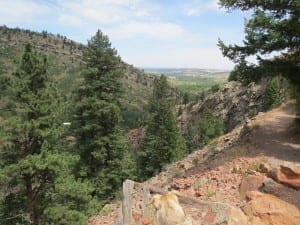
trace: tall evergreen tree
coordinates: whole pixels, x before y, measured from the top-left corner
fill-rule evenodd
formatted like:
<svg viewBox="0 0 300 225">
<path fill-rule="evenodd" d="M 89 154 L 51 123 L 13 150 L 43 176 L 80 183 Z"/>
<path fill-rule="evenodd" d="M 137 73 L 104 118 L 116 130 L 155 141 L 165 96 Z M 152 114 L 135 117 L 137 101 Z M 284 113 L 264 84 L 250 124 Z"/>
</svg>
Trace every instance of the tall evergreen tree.
<svg viewBox="0 0 300 225">
<path fill-rule="evenodd" d="M 258 78 L 257 73 L 261 76 L 272 75 L 282 75 L 290 80 L 299 90 L 300 84 L 300 0 L 264 0 L 266 1 L 256 0 L 251 1 L 243 0 L 220 0 L 220 5 L 228 9 L 239 9 L 245 11 L 253 11 L 252 16 L 245 24 L 245 31 L 246 35 L 242 45 L 226 45 L 219 39 L 219 46 L 223 55 L 234 61 L 237 65 L 230 79 L 240 79 L 245 82 L 249 82 Z M 260 65 L 251 64 L 247 61 L 247 57 L 256 55 Z M 268 58 L 271 53 L 282 53 L 277 57 Z M 300 99 L 297 97 L 297 104 L 300 105 Z"/>
<path fill-rule="evenodd" d="M 14 104 L 6 115 L 1 125 L 0 136 L 0 211 L 0 224 L 30 224 L 34 225 L 45 224 L 85 224 L 86 214 L 90 200 L 89 194 L 92 190 L 89 185 L 77 182 L 70 173 L 78 157 L 65 151 L 62 139 L 63 130 L 61 117 L 63 106 L 54 84 L 49 82 L 46 70 L 46 57 L 38 55 L 28 43 L 25 49 L 20 65 L 11 82 L 10 88 L 14 98 Z"/>
<path fill-rule="evenodd" d="M 123 74 L 120 59 L 117 55 L 116 50 L 111 47 L 108 37 L 98 30 L 88 43 L 87 49 L 84 51 L 83 58 L 86 67 L 82 73 L 84 81 L 80 84 L 74 97 L 75 102 L 74 113 L 75 118 L 72 122 L 72 129 L 77 140 L 76 147 L 81 157 L 80 165 L 78 176 L 91 182 L 95 188 L 94 197 L 101 201 L 102 203 L 114 197 L 115 192 L 121 185 L 123 179 L 128 171 L 125 168 L 130 161 L 128 155 L 128 146 L 124 135 L 120 127 L 121 118 L 120 113 L 120 99 L 123 93 L 122 89 L 121 78 Z"/>
<path fill-rule="evenodd" d="M 224 55 L 235 62 L 240 63 L 244 63 L 247 56 L 256 55 L 262 66 L 268 66 L 268 69 L 274 68 L 273 71 L 278 70 L 294 81 L 300 82 L 300 78 L 299 74 L 300 68 L 299 64 L 300 46 L 300 4 L 299 0 L 285 0 L 281 1 L 277 0 L 267 0 L 263 1 L 257 0 L 250 1 L 242 0 L 220 0 L 220 5 L 228 9 L 239 9 L 245 11 L 251 10 L 253 13 L 251 19 L 245 23 L 245 28 L 246 36 L 243 45 L 230 45 L 226 46 L 222 41 L 219 41 L 219 45 Z M 265 59 L 271 52 L 282 52 L 282 56 L 277 58 Z"/>
<path fill-rule="evenodd" d="M 264 95 L 264 106 L 265 110 L 268 110 L 279 106 L 281 102 L 280 87 L 280 82 L 278 78 L 279 77 L 276 77 L 269 81 L 266 87 L 266 89 Z"/>
<path fill-rule="evenodd" d="M 142 145 L 138 156 L 140 172 L 142 179 L 149 178 L 158 172 L 167 164 L 180 159 L 186 154 L 186 147 L 184 143 L 183 138 L 181 135 L 171 108 L 172 104 L 172 95 L 170 86 L 168 85 L 167 78 L 163 75 L 160 77 L 155 79 L 153 93 L 149 104 L 150 120 L 147 126 L 145 135 L 142 141 Z"/>
</svg>

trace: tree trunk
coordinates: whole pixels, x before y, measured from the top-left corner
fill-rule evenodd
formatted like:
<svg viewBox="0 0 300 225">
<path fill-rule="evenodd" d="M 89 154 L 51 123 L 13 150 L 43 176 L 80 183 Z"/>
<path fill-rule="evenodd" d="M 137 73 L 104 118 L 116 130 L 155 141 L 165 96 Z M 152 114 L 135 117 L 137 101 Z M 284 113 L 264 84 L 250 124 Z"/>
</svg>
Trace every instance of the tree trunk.
<svg viewBox="0 0 300 225">
<path fill-rule="evenodd" d="M 30 218 L 30 223 L 33 225 L 38 225 L 38 216 L 36 211 L 34 191 L 33 190 L 31 178 L 30 176 L 26 176 L 25 178 L 26 188 L 27 201 L 28 207 L 28 211 Z"/>
</svg>

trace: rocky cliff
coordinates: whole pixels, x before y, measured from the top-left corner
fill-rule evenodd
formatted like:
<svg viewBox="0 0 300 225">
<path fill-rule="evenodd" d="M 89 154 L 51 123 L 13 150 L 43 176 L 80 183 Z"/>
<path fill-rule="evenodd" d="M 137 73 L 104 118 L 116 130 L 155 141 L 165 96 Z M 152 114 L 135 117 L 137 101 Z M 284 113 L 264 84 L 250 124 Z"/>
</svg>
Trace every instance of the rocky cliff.
<svg viewBox="0 0 300 225">
<path fill-rule="evenodd" d="M 233 81 L 227 83 L 221 87 L 219 89 L 217 92 L 209 94 L 204 98 L 204 100 L 196 104 L 191 104 L 186 106 L 184 110 L 182 115 L 178 118 L 178 122 L 183 126 L 189 123 L 194 123 L 200 118 L 203 111 L 206 108 L 213 110 L 216 116 L 223 119 L 225 126 L 227 132 L 230 131 L 238 125 L 243 123 L 249 118 L 253 117 L 259 112 L 263 111 L 263 96 L 265 91 L 267 80 L 262 80 L 259 84 L 251 83 L 247 86 L 243 86 L 241 83 Z"/>
</svg>

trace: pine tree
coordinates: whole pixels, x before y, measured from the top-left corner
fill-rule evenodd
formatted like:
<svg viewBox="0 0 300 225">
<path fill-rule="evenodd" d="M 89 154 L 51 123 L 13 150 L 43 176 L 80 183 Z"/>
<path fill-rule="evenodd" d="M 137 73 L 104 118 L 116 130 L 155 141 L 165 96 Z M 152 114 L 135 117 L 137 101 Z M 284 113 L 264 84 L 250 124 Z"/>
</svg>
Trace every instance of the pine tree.
<svg viewBox="0 0 300 225">
<path fill-rule="evenodd" d="M 166 77 L 162 75 L 161 77 L 155 79 L 153 93 L 149 104 L 150 120 L 147 126 L 145 135 L 142 141 L 142 146 L 140 150 L 138 159 L 141 177 L 143 179 L 148 178 L 160 171 L 167 164 L 180 159 L 186 154 L 186 148 L 183 139 L 177 126 L 175 118 L 172 111 L 171 105 L 172 99 L 171 90 L 167 82 Z"/>
<path fill-rule="evenodd" d="M 75 104 L 74 109 L 74 119 L 72 122 L 72 129 L 77 140 L 76 147 L 81 157 L 78 172 L 79 177 L 92 183 L 95 189 L 93 196 L 103 203 L 114 197 L 116 192 L 121 186 L 122 182 L 128 171 L 126 168 L 130 162 L 130 158 L 128 155 L 128 148 L 127 141 L 120 127 L 121 120 L 120 111 L 120 99 L 123 95 L 121 80 L 120 80 L 123 73 L 120 60 L 115 49 L 111 47 L 108 37 L 98 30 L 88 43 L 88 48 L 84 51 L 83 60 L 86 66 L 82 73 L 84 81 L 80 84 L 74 97 Z"/>
<path fill-rule="evenodd" d="M 267 110 L 274 108 L 280 105 L 281 102 L 280 87 L 278 76 L 269 81 L 266 87 L 266 89 L 264 95 L 264 109 Z"/>
<path fill-rule="evenodd" d="M 248 1 L 244 0 L 220 0 L 220 5 L 228 9 L 239 9 L 245 11 L 252 11 L 252 16 L 245 24 L 245 39 L 242 45 L 226 45 L 219 39 L 219 46 L 224 56 L 238 64 L 234 72 L 230 78 L 239 78 L 244 82 L 248 82 L 257 80 L 259 76 L 272 76 L 280 75 L 289 79 L 293 86 L 297 87 L 296 90 L 300 90 L 300 13 L 300 0 L 267 0 L 263 1 L 259 0 Z M 260 65 L 257 65 L 247 62 L 247 57 L 255 55 Z M 281 56 L 268 58 L 271 53 L 281 53 Z M 299 92 L 296 96 L 296 104 L 300 105 Z M 300 111 L 297 106 L 297 114 L 300 115 Z"/>
<path fill-rule="evenodd" d="M 299 35 L 300 37 L 300 1 L 298 0 L 275 1 L 271 0 L 262 1 L 258 0 L 249 1 L 241 0 L 220 0 L 220 5 L 228 9 L 239 9 L 245 11 L 253 11 L 251 18 L 245 23 L 245 31 L 246 35 L 242 45 L 225 45 L 220 39 L 219 46 L 222 51 L 223 55 L 227 57 L 238 64 L 244 65 L 242 68 L 245 69 L 245 65 L 249 67 L 248 69 L 251 73 L 258 68 L 264 68 L 264 70 L 258 71 L 261 73 L 267 70 L 269 74 L 282 74 L 293 81 L 299 83 L 300 81 L 300 75 L 299 77 L 300 68 L 299 64 L 300 60 Z M 259 61 L 259 66 L 247 62 L 247 57 L 255 55 Z M 281 57 L 274 57 L 267 59 L 272 52 L 278 53 L 279 52 L 283 53 Z"/>
<path fill-rule="evenodd" d="M 38 55 L 32 48 L 28 43 L 17 71 L 14 75 L 10 86 L 14 99 L 14 105 L 9 109 L 11 113 L 6 113 L 0 132 L 0 169 L 0 224 L 30 224 L 34 225 L 45 224 L 84 224 L 90 200 L 89 193 L 93 191 L 88 184 L 77 182 L 70 173 L 79 157 L 64 150 L 62 119 L 61 115 L 64 108 L 60 97 L 54 84 L 50 82 L 47 76 L 47 62 L 46 57 Z"/>
</svg>

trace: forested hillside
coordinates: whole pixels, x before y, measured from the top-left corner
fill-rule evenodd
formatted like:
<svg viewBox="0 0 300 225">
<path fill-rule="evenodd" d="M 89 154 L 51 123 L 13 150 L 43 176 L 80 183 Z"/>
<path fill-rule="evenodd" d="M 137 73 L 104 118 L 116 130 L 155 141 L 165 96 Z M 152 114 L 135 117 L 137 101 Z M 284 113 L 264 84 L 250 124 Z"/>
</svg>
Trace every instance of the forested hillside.
<svg viewBox="0 0 300 225">
<path fill-rule="evenodd" d="M 289 84 L 295 85 L 294 97 L 299 100 L 299 89 L 298 76 L 291 72 L 299 71 L 299 48 L 293 44 L 285 46 L 290 52 L 280 57 L 261 61 L 259 65 L 252 65 L 245 61 L 246 56 L 259 52 L 261 47 L 251 44 L 256 37 L 254 32 L 250 32 L 260 18 L 267 20 L 264 15 L 260 14 L 248 23 L 249 47 L 227 46 L 220 40 L 219 45 L 224 55 L 238 63 L 230 75 L 228 84 L 223 78 L 217 81 L 206 80 L 204 86 L 195 85 L 194 77 L 190 77 L 195 87 L 190 87 L 188 82 L 176 89 L 165 75 L 150 75 L 124 62 L 106 35 L 100 29 L 88 40 L 87 45 L 77 43 L 60 34 L 54 35 L 44 31 L 40 33 L 27 30 L 0 27 L 0 224 L 15 225 L 46 225 L 55 224 L 82 225 L 87 223 L 88 218 L 100 212 L 106 204 L 119 198 L 123 182 L 127 179 L 143 182 L 165 170 L 174 163 L 208 144 L 212 145 L 212 151 L 204 154 L 208 157 L 224 150 L 227 146 L 234 147 L 235 141 L 228 139 L 224 140 L 222 148 L 215 147 L 215 138 L 234 129 L 241 124 L 245 128 L 247 123 L 260 112 L 276 107 L 289 98 Z M 139 128 L 135 147 L 130 143 L 127 132 L 134 128 Z M 179 176 L 188 168 L 184 165 L 170 172 Z M 279 62 L 290 68 L 289 73 L 284 73 L 284 67 L 271 67 Z M 189 163 L 196 171 L 200 157 Z M 231 2 L 223 0 L 224 7 L 232 8 Z M 285 11 L 278 14 L 279 18 L 285 18 Z"/>
<path fill-rule="evenodd" d="M 99 30 L 88 42 L 87 46 L 76 43 L 60 35 L 55 36 L 46 32 L 36 33 L 28 30 L 12 29 L 5 27 L 0 28 L 1 33 L 0 82 L 0 119 L 0 224 L 85 224 L 88 217 L 98 212 L 108 202 L 116 198 L 125 179 L 144 180 L 159 172 L 164 166 L 181 158 L 187 154 L 186 144 L 176 121 L 175 106 L 181 97 L 174 87 L 171 87 L 166 77 L 149 75 L 123 62 L 116 50 L 112 47 L 108 37 Z M 125 130 L 142 126 L 146 130 L 140 141 L 138 152 L 133 151 L 126 134 Z"/>
<path fill-rule="evenodd" d="M 125 129 L 137 126 L 145 119 L 145 106 L 152 91 L 154 78 L 123 62 L 115 49 L 111 47 L 108 37 L 99 31 L 89 40 L 87 46 L 76 43 L 60 35 L 55 36 L 46 32 L 36 33 L 28 30 L 1 28 L 0 57 L 0 116 L 1 120 L 0 143 L 0 224 L 85 224 L 88 217 L 98 212 L 104 204 L 116 197 L 124 179 L 129 178 L 136 178 L 138 169 L 136 160 L 126 136 Z"/>
<path fill-rule="evenodd" d="M 16 28 L 12 29 L 5 26 L 0 26 L 0 75 L 4 74 L 9 75 L 14 72 L 18 65 L 26 44 L 31 43 L 34 49 L 40 54 L 47 56 L 47 74 L 58 82 L 58 87 L 64 95 L 70 95 L 77 83 L 82 77 L 80 74 L 84 64 L 82 60 L 82 54 L 87 45 L 75 42 L 60 34 L 55 35 L 44 31 L 42 33 Z M 122 101 L 122 109 L 123 117 L 127 120 L 122 124 L 127 128 L 137 128 L 141 122 L 142 114 L 144 114 L 144 108 L 151 93 L 153 84 L 154 76 L 146 73 L 132 66 L 127 64 L 121 60 L 119 66 L 124 68 L 122 80 L 125 89 Z"/>
</svg>

